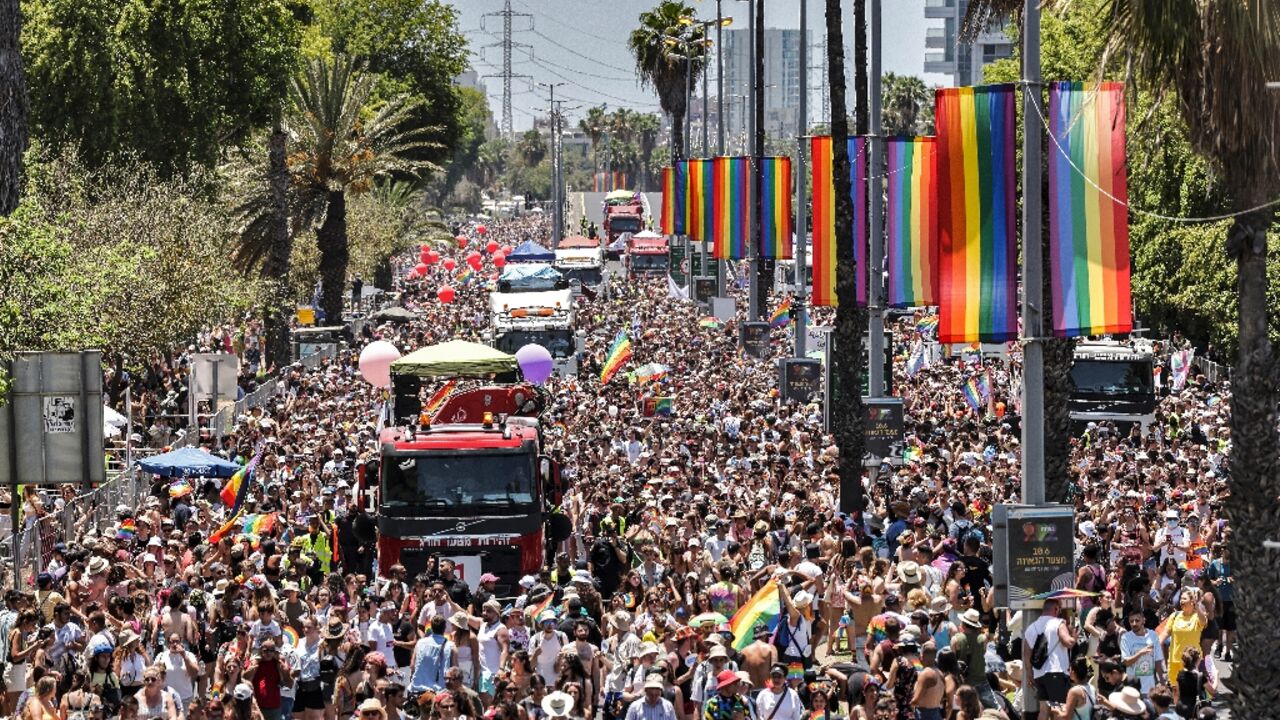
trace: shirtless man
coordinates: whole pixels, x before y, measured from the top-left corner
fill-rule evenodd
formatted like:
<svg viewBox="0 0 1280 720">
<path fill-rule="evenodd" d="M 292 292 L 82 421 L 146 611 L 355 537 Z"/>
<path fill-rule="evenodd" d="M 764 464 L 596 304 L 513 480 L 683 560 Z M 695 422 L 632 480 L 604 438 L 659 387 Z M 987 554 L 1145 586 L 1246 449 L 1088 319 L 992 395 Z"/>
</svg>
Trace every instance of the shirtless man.
<svg viewBox="0 0 1280 720">
<path fill-rule="evenodd" d="M 941 672 L 936 666 L 937 649 L 934 641 L 928 641 L 921 647 L 921 667 L 912 692 L 911 705 L 916 711 L 918 720 L 942 720 L 943 716 L 945 682 Z"/>
<path fill-rule="evenodd" d="M 860 575 L 846 593 L 846 601 L 851 621 L 855 658 L 856 662 L 865 665 L 869 660 L 865 647 L 867 640 L 867 629 L 872 619 L 883 610 L 885 594 L 874 591 L 871 580 L 866 575 Z"/>
<path fill-rule="evenodd" d="M 776 646 L 768 642 L 769 634 L 768 628 L 762 624 L 755 628 L 753 642 L 742 650 L 742 669 L 747 672 L 750 676 L 753 687 L 764 687 L 766 682 L 769 678 L 770 667 L 778 661 L 778 652 Z"/>
</svg>

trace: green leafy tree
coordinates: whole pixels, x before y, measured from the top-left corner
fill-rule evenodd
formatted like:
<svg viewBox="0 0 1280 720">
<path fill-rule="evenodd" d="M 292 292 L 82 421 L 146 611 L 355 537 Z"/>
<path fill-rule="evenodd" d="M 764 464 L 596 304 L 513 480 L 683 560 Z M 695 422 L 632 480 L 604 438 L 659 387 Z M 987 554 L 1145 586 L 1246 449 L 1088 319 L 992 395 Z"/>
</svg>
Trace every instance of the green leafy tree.
<svg viewBox="0 0 1280 720">
<path fill-rule="evenodd" d="M 466 97 L 453 79 L 466 69 L 467 44 L 458 27 L 458 11 L 449 3 L 437 0 L 311 0 L 315 26 L 320 34 L 329 41 L 332 53 L 352 56 L 380 78 L 374 97 L 387 98 L 402 94 L 416 95 L 422 102 L 415 103 L 410 115 L 411 124 L 432 129 L 433 146 L 417 148 L 414 154 L 439 165 L 447 161 L 450 152 L 466 134 Z"/>
<path fill-rule="evenodd" d="M 603 106 L 595 106 L 588 109 L 586 116 L 579 120 L 579 127 L 587 136 L 590 141 L 594 171 L 599 171 L 598 150 L 599 145 L 607 130 L 607 115 Z"/>
<path fill-rule="evenodd" d="M 75 148 L 91 167 L 108 163 L 119 152 L 134 152 L 166 173 L 185 172 L 195 165 L 213 166 L 226 146 L 246 139 L 254 129 L 270 125 L 297 61 L 299 26 L 285 0 L 230 0 L 215 3 L 175 2 L 168 0 L 30 0 L 24 3 L 26 18 L 22 40 L 30 91 L 32 130 L 49 146 Z"/>
<path fill-rule="evenodd" d="M 686 111 L 686 83 L 695 83 L 704 71 L 707 62 L 706 35 L 704 26 L 688 24 L 696 15 L 692 7 L 678 0 L 663 0 L 657 7 L 640 15 L 640 24 L 629 36 L 628 45 L 636 61 L 636 67 L 642 86 L 654 88 L 658 96 L 660 105 L 671 118 L 673 156 L 683 158 L 683 121 Z"/>
<path fill-rule="evenodd" d="M 372 191 L 379 179 L 390 179 L 395 173 L 412 176 L 439 168 L 421 157 L 421 151 L 432 146 L 431 129 L 417 126 L 411 115 L 420 101 L 405 94 L 393 97 L 374 108 L 370 105 L 377 77 L 358 68 L 355 59 L 340 55 L 331 60 L 311 60 L 291 84 L 285 122 L 293 145 L 287 161 L 290 173 L 290 209 L 295 228 L 316 228 L 322 286 L 321 307 L 330 320 L 341 319 L 349 259 L 347 223 L 347 199 Z M 250 194 L 241 203 L 245 229 L 253 229 L 270 200 Z M 263 256 L 266 252 L 256 247 L 266 237 L 264 233 L 244 232 L 240 255 Z"/>
<path fill-rule="evenodd" d="M 27 139 L 27 91 L 22 57 L 20 53 L 20 33 L 22 26 L 22 12 L 18 0 L 0 0 L 0 216 L 8 215 L 18 206 L 22 177 L 22 165 Z"/>
<path fill-rule="evenodd" d="M 541 135 L 537 130 L 531 129 L 521 135 L 515 146 L 515 151 L 525 167 L 532 168 L 538 165 L 547 155 L 548 145 Z"/>
<path fill-rule="evenodd" d="M 882 127 L 885 135 L 933 135 L 934 91 L 924 85 L 922 80 L 915 76 L 886 73 L 882 77 Z"/>
<path fill-rule="evenodd" d="M 652 186 L 653 180 L 653 158 L 661 125 L 659 119 L 655 114 L 647 113 L 636 116 L 634 123 L 636 133 L 639 139 L 639 147 L 642 170 L 642 186 L 646 191 Z"/>
</svg>

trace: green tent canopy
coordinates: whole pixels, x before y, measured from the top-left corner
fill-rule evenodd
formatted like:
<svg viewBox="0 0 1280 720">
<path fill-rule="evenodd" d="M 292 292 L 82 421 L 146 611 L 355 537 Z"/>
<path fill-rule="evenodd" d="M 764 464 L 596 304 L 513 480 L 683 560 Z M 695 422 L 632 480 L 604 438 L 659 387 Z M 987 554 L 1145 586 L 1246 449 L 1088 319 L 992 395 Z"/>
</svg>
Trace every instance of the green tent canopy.
<svg viewBox="0 0 1280 720">
<path fill-rule="evenodd" d="M 482 376 L 514 372 L 519 369 L 515 356 L 482 344 L 459 340 L 452 340 L 441 344 L 421 348 L 393 362 L 390 369 L 392 375 L 412 375 L 420 377 Z"/>
</svg>

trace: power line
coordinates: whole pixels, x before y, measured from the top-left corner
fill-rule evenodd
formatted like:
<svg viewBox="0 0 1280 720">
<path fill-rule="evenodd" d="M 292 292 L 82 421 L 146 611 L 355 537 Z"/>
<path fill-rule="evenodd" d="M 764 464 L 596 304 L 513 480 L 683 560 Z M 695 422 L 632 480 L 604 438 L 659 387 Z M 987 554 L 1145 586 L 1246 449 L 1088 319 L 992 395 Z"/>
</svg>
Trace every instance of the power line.
<svg viewBox="0 0 1280 720">
<path fill-rule="evenodd" d="M 596 36 L 589 33 L 581 28 L 563 21 L 552 15 L 542 12 L 537 8 L 531 6 L 527 3 L 517 0 L 518 3 L 534 14 L 572 31 L 594 40 L 612 43 L 620 45 L 625 45 L 625 43 Z"/>
<path fill-rule="evenodd" d="M 565 76 L 541 63 L 538 59 L 531 58 L 532 62 L 543 70 L 562 80 L 563 80 L 576 87 L 599 95 L 603 97 L 630 105 L 637 104 L 633 99 L 612 95 L 591 87 L 585 86 L 569 77 Z"/>
<path fill-rule="evenodd" d="M 579 69 L 561 65 L 542 57 L 539 62 L 549 64 L 555 67 L 581 75 L 598 79 L 613 81 L 625 81 L 629 80 L 633 81 L 636 79 L 634 74 L 627 76 L 609 76 L 590 73 Z"/>
<path fill-rule="evenodd" d="M 621 68 L 588 56 L 573 48 L 566 46 L 534 29 L 531 31 L 540 38 L 580 58 L 604 67 L 624 73 L 633 72 L 635 68 Z"/>
</svg>

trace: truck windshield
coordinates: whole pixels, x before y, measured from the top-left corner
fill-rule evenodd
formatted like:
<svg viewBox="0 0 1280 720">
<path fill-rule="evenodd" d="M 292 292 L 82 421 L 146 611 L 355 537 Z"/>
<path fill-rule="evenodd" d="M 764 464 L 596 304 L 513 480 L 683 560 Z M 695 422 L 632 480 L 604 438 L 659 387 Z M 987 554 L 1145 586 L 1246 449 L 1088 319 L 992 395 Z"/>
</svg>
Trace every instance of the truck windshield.
<svg viewBox="0 0 1280 720">
<path fill-rule="evenodd" d="M 572 356 L 575 352 L 575 337 L 572 330 L 566 328 L 549 330 L 511 330 L 503 332 L 497 339 L 495 344 L 498 350 L 509 353 L 514 353 L 525 345 L 531 343 L 541 345 L 549 351 L 553 358 L 564 358 Z"/>
<path fill-rule="evenodd" d="M 449 454 L 425 454 L 384 457 L 382 501 L 385 505 L 443 507 L 528 505 L 533 502 L 532 466 L 528 455 L 516 453 L 488 454 L 481 452 L 462 452 Z"/>
<path fill-rule="evenodd" d="M 1146 360 L 1097 360 L 1077 358 L 1074 362 L 1071 373 L 1075 394 L 1096 395 L 1151 395 L 1153 391 L 1153 367 L 1151 362 Z"/>
<path fill-rule="evenodd" d="M 608 219 L 610 234 L 615 236 L 620 233 L 629 232 L 634 233 L 643 230 L 643 224 L 641 218 L 633 216 L 613 216 Z"/>
<path fill-rule="evenodd" d="M 667 257 L 665 254 L 643 255 L 634 253 L 631 257 L 631 265 L 634 270 L 661 270 L 667 268 Z"/>
<path fill-rule="evenodd" d="M 567 278 L 571 280 L 576 279 L 583 284 L 591 286 L 599 285 L 602 281 L 602 273 L 600 267 L 580 267 L 574 268 L 566 267 L 562 267 L 558 269 Z"/>
</svg>

